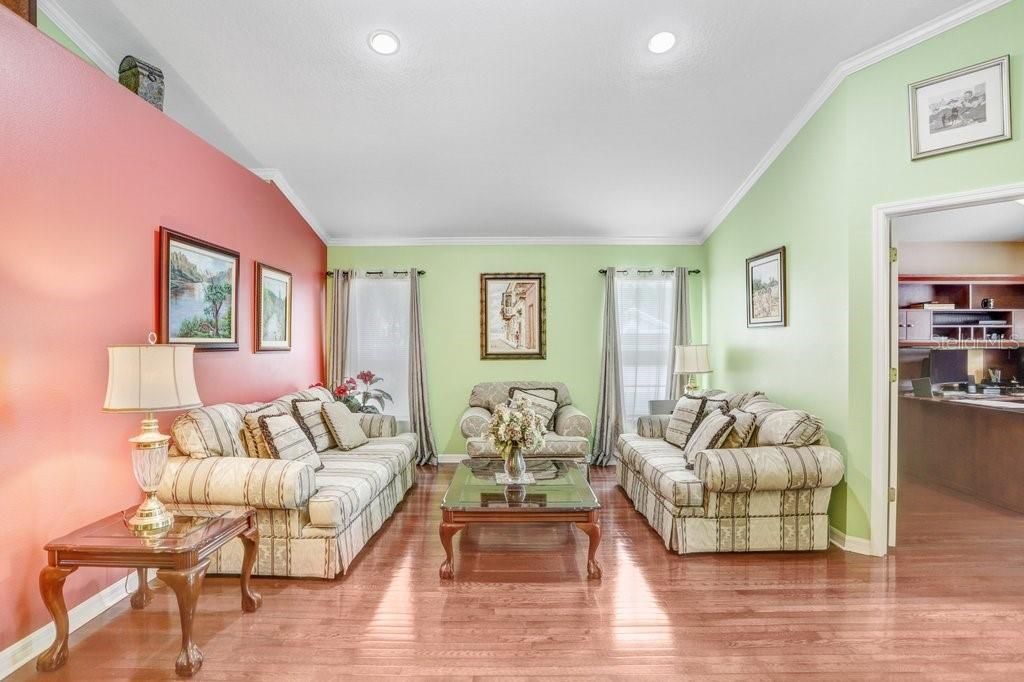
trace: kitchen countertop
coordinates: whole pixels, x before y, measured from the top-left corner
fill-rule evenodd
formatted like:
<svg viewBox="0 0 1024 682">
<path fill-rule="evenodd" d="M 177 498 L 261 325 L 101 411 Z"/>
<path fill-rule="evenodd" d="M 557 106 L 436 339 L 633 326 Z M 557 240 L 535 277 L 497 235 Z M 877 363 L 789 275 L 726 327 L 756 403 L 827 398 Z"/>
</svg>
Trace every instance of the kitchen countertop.
<svg viewBox="0 0 1024 682">
<path fill-rule="evenodd" d="M 986 396 L 979 394 L 970 394 L 964 393 L 954 396 L 949 395 L 927 398 L 915 396 L 911 394 L 901 394 L 901 398 L 923 402 L 938 403 L 943 403 L 955 406 L 965 406 L 969 408 L 995 410 L 1003 412 L 1018 413 L 1024 415 L 1024 396 Z"/>
</svg>

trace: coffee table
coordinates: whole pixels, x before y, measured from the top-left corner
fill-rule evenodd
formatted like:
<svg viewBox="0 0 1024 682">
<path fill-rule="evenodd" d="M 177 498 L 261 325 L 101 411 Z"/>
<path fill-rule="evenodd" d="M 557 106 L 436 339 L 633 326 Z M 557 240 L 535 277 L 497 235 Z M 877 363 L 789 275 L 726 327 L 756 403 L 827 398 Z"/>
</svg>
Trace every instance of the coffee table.
<svg viewBox="0 0 1024 682">
<path fill-rule="evenodd" d="M 600 579 L 602 571 L 595 555 L 602 538 L 598 516 L 600 504 L 584 473 L 572 462 L 553 460 L 530 461 L 527 469 L 537 477 L 536 483 L 514 486 L 499 485 L 495 480 L 495 473 L 502 470 L 502 461 L 498 459 L 474 459 L 461 462 L 441 503 L 442 519 L 438 533 L 447 556 L 439 571 L 441 579 L 452 579 L 454 575 L 452 539 L 469 523 L 532 523 L 541 522 L 574 524 L 589 537 L 588 579 Z"/>
<path fill-rule="evenodd" d="M 250 589 L 250 577 L 255 561 L 259 538 L 254 511 L 245 509 L 213 511 L 206 515 L 175 515 L 174 524 L 167 532 L 157 536 L 139 536 L 132 533 L 125 521 L 135 513 L 134 507 L 111 515 L 47 544 L 48 564 L 41 572 L 39 582 L 42 598 L 55 623 L 56 635 L 54 643 L 36 659 L 38 671 L 55 671 L 66 663 L 68 656 L 69 619 L 62 591 L 66 578 L 80 566 L 136 568 L 140 583 L 130 602 L 133 609 L 142 609 L 153 599 L 146 578 L 146 568 L 157 568 L 157 576 L 175 592 L 180 613 L 182 644 L 174 669 L 179 676 L 192 676 L 202 667 L 203 656 L 192 636 L 196 607 L 211 555 L 236 536 L 242 540 L 244 552 L 240 578 L 242 611 L 253 612 L 261 606 L 262 597 Z"/>
</svg>

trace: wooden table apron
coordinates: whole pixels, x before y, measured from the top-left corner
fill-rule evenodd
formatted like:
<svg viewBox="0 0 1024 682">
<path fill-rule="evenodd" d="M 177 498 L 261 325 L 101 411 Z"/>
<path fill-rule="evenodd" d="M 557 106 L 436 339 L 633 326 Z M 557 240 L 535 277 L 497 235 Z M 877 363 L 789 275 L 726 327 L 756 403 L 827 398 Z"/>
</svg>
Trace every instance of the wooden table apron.
<svg viewBox="0 0 1024 682">
<path fill-rule="evenodd" d="M 175 592 L 181 620 L 182 645 L 175 667 L 177 675 L 192 676 L 202 667 L 203 655 L 192 639 L 195 612 L 204 577 L 212 555 L 229 541 L 237 537 L 243 541 L 244 553 L 240 575 L 242 611 L 255 612 L 262 604 L 262 596 L 251 589 L 250 580 L 256 557 L 259 539 L 255 515 L 251 512 L 204 541 L 202 545 L 189 551 L 176 551 L 172 549 L 143 549 L 110 547 L 86 548 L 54 543 L 47 545 L 48 565 L 41 571 L 39 580 L 41 596 L 54 621 L 56 632 L 55 642 L 36 659 L 37 670 L 47 672 L 59 669 L 67 662 L 69 629 L 68 614 L 63 595 L 63 586 L 67 577 L 81 566 L 120 568 L 136 568 L 139 579 L 138 589 L 131 597 L 131 608 L 142 609 L 151 601 L 152 595 L 146 577 L 146 568 L 156 568 L 158 577 Z"/>
<path fill-rule="evenodd" d="M 492 511 L 484 510 L 442 510 L 442 521 L 439 528 L 439 535 L 447 556 L 439 570 L 441 579 L 450 579 L 454 578 L 453 548 L 452 541 L 455 535 L 470 523 L 573 523 L 589 536 L 588 563 L 588 578 L 593 579 L 601 578 L 602 573 L 601 568 L 596 559 L 596 553 L 602 537 L 598 520 L 598 509 L 586 511 L 554 511 L 541 513 L 528 510 L 517 511 L 513 510 Z"/>
</svg>

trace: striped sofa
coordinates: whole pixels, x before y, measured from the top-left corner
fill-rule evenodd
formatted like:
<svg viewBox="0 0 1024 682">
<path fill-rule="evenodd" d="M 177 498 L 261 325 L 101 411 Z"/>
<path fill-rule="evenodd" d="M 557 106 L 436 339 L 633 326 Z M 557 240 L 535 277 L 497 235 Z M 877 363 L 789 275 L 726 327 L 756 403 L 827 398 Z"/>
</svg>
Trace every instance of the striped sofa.
<svg viewBox="0 0 1024 682">
<path fill-rule="evenodd" d="M 689 464 L 680 448 L 664 439 L 671 416 L 665 415 L 641 417 L 636 434 L 623 434 L 617 442 L 617 481 L 638 510 L 663 539 L 666 548 L 681 554 L 705 552 L 733 552 L 786 550 L 822 550 L 828 548 L 828 505 L 832 488 L 844 477 L 844 463 L 839 452 L 830 447 L 819 419 L 809 417 L 818 426 L 810 442 L 793 447 L 777 429 L 762 428 L 773 414 L 776 420 L 794 412 L 757 394 L 726 394 L 716 391 L 705 394 L 726 401 L 729 408 L 754 414 L 754 426 L 744 447 L 707 449 L 697 452 Z"/>
<path fill-rule="evenodd" d="M 192 410 L 178 417 L 172 426 L 172 452 L 157 495 L 174 511 L 199 515 L 237 506 L 255 509 L 260 537 L 255 571 L 256 575 L 332 578 L 346 571 L 358 553 L 394 511 L 414 483 L 417 442 L 415 434 L 398 434 L 394 417 L 362 414 L 360 422 L 370 441 L 348 452 L 330 448 L 319 453 L 323 466 L 319 471 L 301 462 L 251 457 L 242 435 L 244 414 L 265 404 L 224 403 Z M 234 540 L 213 556 L 209 570 L 213 573 L 239 573 L 242 559 L 241 540 Z M 292 401 L 309 399 L 334 400 L 328 390 L 318 387 L 283 396 L 271 402 L 284 412 L 293 413 Z"/>
</svg>

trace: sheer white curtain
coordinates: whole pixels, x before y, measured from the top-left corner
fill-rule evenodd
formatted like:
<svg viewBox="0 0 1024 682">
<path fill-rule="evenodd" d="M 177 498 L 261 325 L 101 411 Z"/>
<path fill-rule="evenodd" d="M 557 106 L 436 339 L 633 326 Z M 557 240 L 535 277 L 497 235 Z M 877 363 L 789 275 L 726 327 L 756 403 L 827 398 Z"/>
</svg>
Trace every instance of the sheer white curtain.
<svg viewBox="0 0 1024 682">
<path fill-rule="evenodd" d="M 672 373 L 673 349 L 672 345 L 675 309 L 675 285 L 673 274 L 656 270 L 652 272 L 620 271 L 616 278 L 616 306 L 622 373 L 623 405 L 627 430 L 635 429 L 637 416 L 648 414 L 648 400 L 669 398 L 671 390 L 669 379 Z"/>
<path fill-rule="evenodd" d="M 409 421 L 409 355 L 410 333 L 410 282 L 407 276 L 366 276 L 358 273 L 350 280 L 348 334 L 345 365 L 348 376 L 354 376 L 361 371 L 370 370 L 384 380 L 374 386 L 390 393 L 394 399 L 394 404 L 386 406 L 384 411 L 395 416 L 401 422 Z"/>
</svg>

